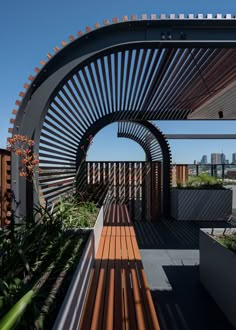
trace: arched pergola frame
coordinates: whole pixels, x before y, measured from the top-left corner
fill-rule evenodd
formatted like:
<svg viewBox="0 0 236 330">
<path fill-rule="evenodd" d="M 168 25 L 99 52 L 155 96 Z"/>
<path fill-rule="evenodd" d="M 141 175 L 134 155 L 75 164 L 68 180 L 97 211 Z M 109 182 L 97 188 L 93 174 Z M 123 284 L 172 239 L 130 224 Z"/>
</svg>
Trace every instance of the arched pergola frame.
<svg viewBox="0 0 236 330">
<path fill-rule="evenodd" d="M 172 158 L 171 157 L 171 153 L 168 142 L 163 134 L 158 127 L 149 122 L 145 121 L 130 121 L 124 122 L 120 121 L 122 122 L 118 122 L 118 131 L 117 136 L 120 137 L 132 139 L 140 145 L 146 153 L 146 157 L 147 161 L 160 161 L 162 164 L 163 176 L 162 180 L 163 188 L 163 194 L 162 199 L 164 211 L 164 214 L 168 216 L 170 208 L 170 199 L 171 177 L 172 174 L 170 166 Z M 152 148 L 150 141 L 154 143 L 154 147 Z"/>
<path fill-rule="evenodd" d="M 75 40 L 70 37 L 71 43 L 61 50 L 56 49 L 56 56 L 48 54 L 49 62 L 43 64 L 42 70 L 36 68 L 37 76 L 28 78 L 32 81 L 30 86 L 26 84 L 26 93 L 19 93 L 24 98 L 16 103 L 19 108 L 13 127 L 10 131 L 14 134 L 27 135 L 35 140 L 35 153 L 40 152 L 39 148 L 41 133 L 49 107 L 59 91 L 72 75 L 98 59 L 125 51 L 144 49 L 154 50 L 164 48 L 168 61 L 161 66 L 159 73 L 161 78 L 166 72 L 168 66 L 174 58 L 173 49 L 186 49 L 199 47 L 204 50 L 212 47 L 229 48 L 235 48 L 236 32 L 236 26 L 233 20 L 227 18 L 216 20 L 211 17 L 196 19 L 188 19 L 162 19 L 146 19 L 143 15 L 142 20 L 137 20 L 137 16 L 132 16 L 131 21 L 124 17 L 123 22 L 119 22 L 99 28 L 93 31 L 87 27 L 87 33 Z M 94 121 L 89 124 L 80 135 L 75 163 L 77 168 L 79 167 L 83 156 L 80 148 L 83 144 L 86 148 L 86 142 L 89 135 L 93 135 L 109 123 L 121 120 L 187 119 L 194 110 L 187 107 L 178 112 L 174 106 L 173 111 L 169 108 L 163 113 L 158 113 L 158 109 L 153 112 L 150 106 L 155 95 L 155 90 L 160 78 L 155 78 L 152 82 L 143 102 L 144 106 L 140 109 L 123 109 L 122 113 L 117 109 L 108 114 L 103 108 L 103 115 L 94 113 Z M 27 185 L 23 178 L 19 178 L 18 173 L 19 164 L 16 156 L 12 154 L 12 186 L 13 194 L 17 207 L 15 211 L 16 215 L 20 217 L 27 213 Z M 211 91 L 207 90 L 203 100 L 208 100 L 217 93 L 217 89 Z M 201 68 L 195 63 L 196 59 L 191 52 L 185 56 L 192 56 L 192 60 L 196 65 L 196 74 Z M 145 126 L 152 130 L 147 121 Z M 234 80 L 234 76 L 230 75 L 231 79 L 228 83 Z M 80 123 L 83 125 L 83 118 Z"/>
</svg>

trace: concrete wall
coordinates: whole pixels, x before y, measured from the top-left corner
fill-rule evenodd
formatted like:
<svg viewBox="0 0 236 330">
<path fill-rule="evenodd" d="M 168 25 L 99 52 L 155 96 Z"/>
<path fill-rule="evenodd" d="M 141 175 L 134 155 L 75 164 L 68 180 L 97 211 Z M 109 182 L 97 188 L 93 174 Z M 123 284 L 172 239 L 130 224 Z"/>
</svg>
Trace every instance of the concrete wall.
<svg viewBox="0 0 236 330">
<path fill-rule="evenodd" d="M 226 248 L 220 244 L 212 237 L 208 233 L 212 231 L 212 229 L 200 229 L 200 280 L 201 282 L 231 323 L 236 327 L 235 298 L 236 300 L 236 254 Z M 214 229 L 214 234 L 222 233 L 224 229 Z M 235 231 L 235 229 L 227 229 L 227 231 Z"/>
<path fill-rule="evenodd" d="M 100 210 L 94 229 L 91 232 L 89 238 L 74 275 L 59 313 L 53 328 L 53 330 L 77 330 L 80 319 L 82 314 L 83 306 L 85 299 L 89 283 L 89 279 L 94 262 L 97 251 L 100 238 L 103 226 L 104 218 L 104 206 Z"/>
</svg>

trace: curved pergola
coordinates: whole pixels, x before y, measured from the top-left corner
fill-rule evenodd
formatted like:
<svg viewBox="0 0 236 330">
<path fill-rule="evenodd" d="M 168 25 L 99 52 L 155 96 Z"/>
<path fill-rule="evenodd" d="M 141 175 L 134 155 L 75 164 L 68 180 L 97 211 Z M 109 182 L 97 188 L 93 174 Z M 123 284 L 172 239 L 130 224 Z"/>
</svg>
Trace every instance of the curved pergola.
<svg viewBox="0 0 236 330">
<path fill-rule="evenodd" d="M 147 128 L 142 125 L 142 121 L 138 122 L 124 121 L 120 121 L 122 122 L 118 122 L 118 128 L 117 137 L 130 139 L 138 143 L 143 149 L 145 153 L 147 162 L 148 161 L 158 161 L 163 162 L 163 158 L 162 149 L 159 143 L 159 142 L 154 136 Z M 170 160 L 169 158 L 169 162 L 170 164 Z M 167 140 L 166 143 L 168 144 Z"/>
<path fill-rule="evenodd" d="M 69 45 L 63 40 L 61 49 L 54 47 L 55 57 L 48 53 L 49 62 L 41 61 L 42 69 L 36 68 L 37 75 L 29 77 L 31 84 L 25 84 L 26 91 L 19 93 L 23 100 L 15 102 L 19 107 L 19 111 L 13 110 L 16 115 L 11 133 L 28 135 L 35 140 L 35 152 L 39 153 L 40 165 L 43 171 L 39 178 L 45 198 L 52 200 L 58 195 L 71 189 L 77 171 L 84 156 L 81 146 L 86 150 L 88 146 L 87 139 L 89 135 L 94 135 L 101 129 L 110 123 L 123 120 L 141 120 L 218 118 L 218 110 L 209 112 L 209 116 L 201 109 L 206 104 L 233 86 L 236 76 L 236 53 L 234 49 L 236 37 L 236 28 L 235 21 L 229 17 L 225 18 L 202 17 L 186 19 L 180 15 L 179 19 L 151 16 L 150 20 L 144 15 L 140 21 L 134 14 L 129 21 L 125 15 L 120 23 L 116 18 L 111 25 L 107 20 L 102 28 L 97 23 L 95 31 L 87 26 L 85 35 L 80 31 L 77 38 L 69 37 Z M 19 205 L 17 215 L 25 215 L 27 208 L 27 184 L 18 177 L 18 160 L 13 154 L 12 161 L 12 187 L 16 201 Z M 235 119 L 236 115 L 230 107 L 224 109 L 224 119 Z"/>
<path fill-rule="evenodd" d="M 118 124 L 118 129 L 117 136 L 119 137 L 132 139 L 136 142 L 142 147 L 146 154 L 146 161 L 157 161 L 161 162 L 162 166 L 163 175 L 162 176 L 162 182 L 156 184 L 161 184 L 163 190 L 163 194 L 162 198 L 160 198 L 163 202 L 164 213 L 168 215 L 170 208 L 170 198 L 171 176 L 172 174 L 170 166 L 172 158 L 168 142 L 163 134 L 158 127 L 153 124 L 149 122 L 143 121 L 119 121 Z"/>
</svg>

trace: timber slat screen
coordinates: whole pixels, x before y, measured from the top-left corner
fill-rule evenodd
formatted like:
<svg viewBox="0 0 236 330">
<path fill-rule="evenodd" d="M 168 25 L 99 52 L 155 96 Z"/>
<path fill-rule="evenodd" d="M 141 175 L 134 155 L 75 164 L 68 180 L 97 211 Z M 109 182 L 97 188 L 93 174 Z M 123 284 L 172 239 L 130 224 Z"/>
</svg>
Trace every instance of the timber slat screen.
<svg viewBox="0 0 236 330">
<path fill-rule="evenodd" d="M 0 192 L 1 196 L 0 201 L 0 223 L 2 227 L 6 225 L 6 223 L 9 219 L 8 218 L 8 210 L 10 213 L 11 209 L 11 159 L 10 152 L 6 150 L 2 149 L 0 149 Z"/>
<path fill-rule="evenodd" d="M 159 220 L 161 213 L 161 162 L 86 162 L 86 170 L 87 182 L 88 184 L 101 185 L 102 189 L 109 189 L 110 197 L 115 203 L 122 204 L 126 204 L 128 208 L 131 219 L 138 221 L 146 219 L 149 220 Z"/>
</svg>

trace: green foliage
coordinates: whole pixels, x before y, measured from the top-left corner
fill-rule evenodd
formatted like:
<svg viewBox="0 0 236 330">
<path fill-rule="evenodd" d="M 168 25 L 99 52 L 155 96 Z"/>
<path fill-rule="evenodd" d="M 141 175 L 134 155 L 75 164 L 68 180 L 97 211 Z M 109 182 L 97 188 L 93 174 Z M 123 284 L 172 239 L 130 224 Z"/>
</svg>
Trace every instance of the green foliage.
<svg viewBox="0 0 236 330">
<path fill-rule="evenodd" d="M 67 229 L 78 228 L 82 228 L 86 227 L 91 228 L 94 226 L 97 216 L 98 210 L 94 202 L 80 202 L 73 196 L 65 196 L 60 199 L 59 207 L 56 213 L 56 217 L 60 219 L 63 223 L 63 227 Z"/>
<path fill-rule="evenodd" d="M 223 186 L 223 182 L 212 176 L 206 173 L 202 173 L 198 176 L 189 176 L 188 182 L 186 186 L 184 187 L 178 187 L 178 185 L 176 186 L 180 189 L 182 188 L 185 189 L 200 189 L 213 190 L 217 189 L 218 190 L 225 189 Z"/>
<path fill-rule="evenodd" d="M 19 321 L 28 305 L 32 300 L 34 293 L 34 292 L 35 291 L 31 290 L 25 294 L 10 310 L 0 321 L 0 329 L 3 330 L 11 330 L 14 326 L 15 328 L 16 323 L 19 322 Z"/>
<path fill-rule="evenodd" d="M 231 250 L 236 253 L 236 234 L 225 234 L 227 235 L 222 235 L 218 237 L 217 238 L 221 244 L 222 244 Z"/>
<path fill-rule="evenodd" d="M 64 291 L 68 286 L 70 282 L 69 274 L 73 272 L 76 265 L 80 257 L 89 233 L 71 231 L 68 232 L 67 229 L 89 226 L 93 226 L 97 215 L 97 206 L 93 203 L 78 203 L 71 197 L 66 202 L 59 205 L 60 213 L 50 214 L 47 209 L 47 205 L 35 207 L 33 216 L 26 219 L 22 224 L 16 225 L 12 220 L 9 228 L 0 229 L 0 316 L 3 320 L 10 319 L 11 324 L 18 321 L 21 314 L 26 309 L 19 310 L 27 299 L 25 295 L 31 288 L 34 292 L 34 297 L 27 308 L 27 314 L 20 322 L 20 328 L 31 329 L 31 328 L 44 329 L 47 322 L 52 323 L 51 315 L 60 304 L 54 302 L 59 298 L 63 300 L 65 292 L 60 296 L 58 293 L 61 289 L 58 283 L 63 280 L 63 287 Z M 78 216 L 76 221 L 72 220 L 74 215 Z M 14 305 L 14 309 L 10 310 Z M 91 218 L 91 213 L 94 218 Z"/>
</svg>

